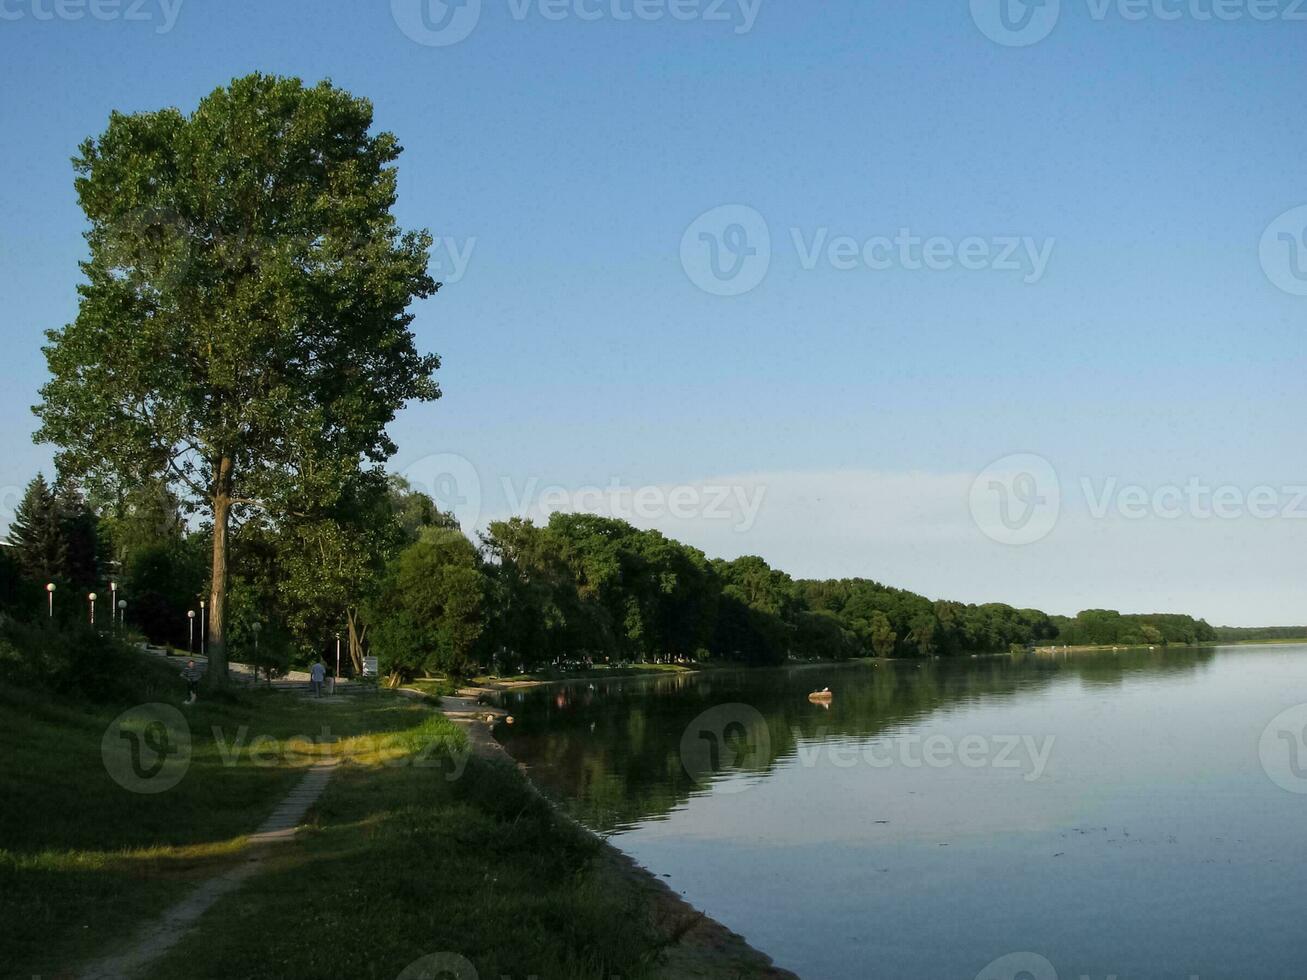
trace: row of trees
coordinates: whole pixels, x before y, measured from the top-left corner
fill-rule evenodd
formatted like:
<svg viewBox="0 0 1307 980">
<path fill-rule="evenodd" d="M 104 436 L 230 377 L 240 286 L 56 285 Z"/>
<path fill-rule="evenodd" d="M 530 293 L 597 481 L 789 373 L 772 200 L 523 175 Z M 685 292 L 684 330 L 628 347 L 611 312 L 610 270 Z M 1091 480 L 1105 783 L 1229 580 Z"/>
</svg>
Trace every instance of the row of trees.
<svg viewBox="0 0 1307 980">
<path fill-rule="evenodd" d="M 1069 645 L 1122 645 L 1127 646 L 1209 643 L 1218 640 L 1218 632 L 1206 622 L 1186 615 L 1162 614 L 1124 615 L 1114 610 L 1085 610 L 1074 618 L 1054 617 L 1057 643 Z"/>
<path fill-rule="evenodd" d="M 31 481 L 9 527 L 9 547 L 0 549 L 0 609 L 21 621 L 47 616 L 46 584 L 56 584 L 56 619 L 85 619 L 85 595 L 91 590 L 108 599 L 111 581 L 128 604 L 125 622 L 153 642 L 184 647 L 191 641 L 190 617 L 208 597 L 212 526 L 188 515 L 182 502 L 161 483 L 136 488 L 119 499 L 88 502 L 65 476 L 54 491 L 42 475 Z M 336 634 L 343 634 L 353 669 L 361 669 L 369 629 L 361 619 L 361 605 L 381 587 L 389 562 L 419 540 L 424 530 L 456 527 L 426 495 L 413 491 L 403 480 L 378 474 L 359 482 L 332 522 L 299 523 L 252 520 L 241 528 L 241 547 L 235 550 L 229 570 L 228 640 L 237 658 L 275 669 L 317 658 L 334 647 Z"/>
<path fill-rule="evenodd" d="M 1041 644 L 1154 644 L 1211 642 L 1217 634 L 1204 622 L 1180 615 L 1137 616 L 1092 609 L 1070 619 L 1001 604 L 970 605 L 926 597 L 864 579 L 796 580 L 757 557 L 712 561 L 697 549 L 610 517 L 557 513 L 543 527 L 521 519 L 493 523 L 475 545 L 432 500 L 400 479 L 373 474 L 354 483 L 329 522 L 253 521 L 244 527 L 231 567 L 229 638 L 237 655 L 273 668 L 321 656 L 345 632 L 350 665 L 358 671 L 366 654 L 376 653 L 384 671 L 408 676 L 437 672 L 467 675 L 484 666 L 527 671 L 564 662 L 689 662 L 715 659 L 762 665 L 797 659 L 958 656 Z M 211 529 L 188 523 L 182 503 L 163 486 L 139 488 L 126 498 L 93 508 L 62 480 L 57 493 L 40 477 L 30 485 L 11 532 L 11 558 L 25 582 L 22 604 L 32 612 L 47 578 L 82 588 L 102 586 L 111 573 L 131 600 L 131 621 L 155 642 L 185 642 L 188 612 L 205 593 Z M 50 564 L 75 550 L 90 548 L 78 563 Z"/>
<path fill-rule="evenodd" d="M 696 549 L 616 519 L 583 514 L 555 514 L 544 527 L 519 519 L 492 524 L 476 547 L 454 527 L 432 528 L 392 561 L 368 615 L 377 624 L 373 639 L 387 667 L 401 672 L 442 671 L 465 673 L 484 664 L 525 671 L 562 662 L 635 662 L 727 660 L 764 666 L 796 659 L 957 656 L 1055 642 L 1078 642 L 1083 621 L 1099 615 L 1090 611 L 1073 620 L 1000 604 L 971 605 L 931 599 L 867 580 L 797 581 L 757 557 L 712 561 Z M 1208 625 L 1186 616 L 1125 617 L 1112 613 L 1124 626 L 1104 642 L 1196 643 L 1213 639 Z"/>
</svg>

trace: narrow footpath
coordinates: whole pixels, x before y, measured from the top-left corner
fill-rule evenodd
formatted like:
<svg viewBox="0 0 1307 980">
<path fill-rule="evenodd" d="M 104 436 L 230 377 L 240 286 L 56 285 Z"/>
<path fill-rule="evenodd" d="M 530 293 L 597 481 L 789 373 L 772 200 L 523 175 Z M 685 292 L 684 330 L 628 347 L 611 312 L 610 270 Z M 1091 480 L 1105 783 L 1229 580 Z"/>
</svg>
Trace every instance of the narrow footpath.
<svg viewBox="0 0 1307 980">
<path fill-rule="evenodd" d="M 135 976 L 174 947 L 213 905 L 259 871 L 274 849 L 293 840 L 300 823 L 312 805 L 318 800 L 333 774 L 336 760 L 330 759 L 315 764 L 248 841 L 241 863 L 211 878 L 141 931 L 127 950 L 92 964 L 79 973 L 80 980 L 122 980 Z"/>
</svg>

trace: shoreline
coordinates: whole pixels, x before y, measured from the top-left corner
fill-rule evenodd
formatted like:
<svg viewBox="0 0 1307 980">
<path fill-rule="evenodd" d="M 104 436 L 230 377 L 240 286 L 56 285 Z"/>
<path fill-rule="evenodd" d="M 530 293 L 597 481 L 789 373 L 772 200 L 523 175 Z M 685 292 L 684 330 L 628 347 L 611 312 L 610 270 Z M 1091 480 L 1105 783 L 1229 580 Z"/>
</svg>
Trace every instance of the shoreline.
<svg viewBox="0 0 1307 980">
<path fill-rule="evenodd" d="M 750 945 L 746 939 L 691 905 L 665 881 L 598 834 L 569 816 L 534 783 L 526 766 L 514 759 L 492 733 L 491 723 L 508 715 L 501 709 L 481 704 L 478 698 L 497 689 L 480 686 L 460 689 L 457 695 L 438 699 L 437 710 L 466 731 L 471 751 L 482 758 L 513 766 L 533 793 L 546 801 L 559 818 L 578 828 L 598 842 L 604 866 L 600 871 L 627 885 L 644 898 L 652 927 L 664 943 L 657 975 L 668 978 L 698 978 L 702 980 L 743 980 L 750 977 L 765 980 L 799 980 L 797 975 L 776 965 L 770 956 Z M 498 690 L 510 690 L 556 683 L 552 681 L 521 681 Z M 434 702 L 437 698 L 407 687 L 398 693 Z"/>
</svg>

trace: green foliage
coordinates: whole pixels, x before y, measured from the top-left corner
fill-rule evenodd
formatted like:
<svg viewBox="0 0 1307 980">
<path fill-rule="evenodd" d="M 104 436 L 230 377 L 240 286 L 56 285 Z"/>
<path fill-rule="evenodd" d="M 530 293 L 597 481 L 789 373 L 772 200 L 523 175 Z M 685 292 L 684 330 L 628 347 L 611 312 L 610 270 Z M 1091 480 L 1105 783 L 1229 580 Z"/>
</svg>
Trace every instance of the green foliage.
<svg viewBox="0 0 1307 980">
<path fill-rule="evenodd" d="M 1220 642 L 1243 642 L 1266 641 L 1301 640 L 1307 637 L 1307 626 L 1271 627 L 1219 627 L 1214 627 L 1215 639 Z"/>
<path fill-rule="evenodd" d="M 493 648 L 510 669 L 529 669 L 566 660 L 634 660 L 649 661 L 693 659 L 710 646 L 717 620 L 721 587 L 703 553 L 651 531 L 641 531 L 622 521 L 589 515 L 557 514 L 542 528 L 522 519 L 492 524 L 484 540 L 490 563 L 493 618 L 490 627 Z"/>
<path fill-rule="evenodd" d="M 100 536 L 104 543 L 104 552 L 117 562 L 124 574 L 130 574 L 136 557 L 160 546 L 180 546 L 186 537 L 186 527 L 181 500 L 167 487 L 166 482 L 156 479 L 137 486 L 127 488 L 121 497 L 106 503 L 101 507 L 99 516 Z"/>
<path fill-rule="evenodd" d="M 60 529 L 65 545 L 64 580 L 81 590 L 92 588 L 102 579 L 98 520 L 78 488 L 70 480 L 63 480 L 56 489 L 56 507 Z"/>
<path fill-rule="evenodd" d="M 29 484 L 15 512 L 8 534 L 18 566 L 29 580 L 42 583 L 67 581 L 67 542 L 57 500 L 53 490 L 42 475 L 38 475 Z"/>
<path fill-rule="evenodd" d="M 7 683 L 98 703 L 110 703 L 134 698 L 163 696 L 181 691 L 181 684 L 170 671 L 142 670 L 142 654 L 109 634 L 97 631 L 82 623 L 60 624 L 38 619 L 30 624 L 4 617 L 0 622 L 0 671 Z"/>
<path fill-rule="evenodd" d="M 393 216 L 400 145 L 391 133 L 372 134 L 372 105 L 324 82 L 309 88 L 299 81 L 254 74 L 211 93 L 189 117 L 174 109 L 130 115 L 114 113 L 103 135 L 85 142 L 75 162 L 78 199 L 90 225 L 77 319 L 49 333 L 45 351 L 52 378 L 43 388 L 38 440 L 58 444 L 60 471 L 86 478 L 98 493 L 115 498 L 127 487 L 160 478 L 208 515 L 212 528 L 211 678 L 223 674 L 229 526 L 257 512 L 272 521 L 329 510 L 366 460 L 378 464 L 396 451 L 385 429 L 407 400 L 438 398 L 437 358 L 416 352 L 408 306 L 438 288 L 428 275 L 429 234 L 400 231 Z"/>
<path fill-rule="evenodd" d="M 367 616 L 373 624 L 372 643 L 382 674 L 398 673 L 406 676 L 441 671 L 457 676 L 468 676 L 479 662 L 478 651 L 485 631 L 487 583 L 477 551 L 462 533 L 442 528 L 429 528 L 392 562 Z"/>
<path fill-rule="evenodd" d="M 1114 610 L 1085 610 L 1072 619 L 1064 617 L 1053 617 L 1057 630 L 1057 643 L 1075 646 L 1086 645 L 1120 645 L 1124 646 L 1188 644 L 1211 642 L 1217 640 L 1217 631 L 1203 620 L 1197 620 L 1190 616 L 1177 614 L 1124 615 Z"/>
<path fill-rule="evenodd" d="M 141 630 L 149 640 L 157 644 L 171 643 L 185 650 L 190 640 L 190 627 L 186 612 L 197 609 L 206 582 L 204 550 L 208 542 L 205 535 L 194 535 L 179 541 L 161 540 L 157 543 L 139 546 L 130 555 L 122 588 L 128 602 L 127 619 Z M 199 648 L 199 624 L 197 618 L 195 646 Z"/>
<path fill-rule="evenodd" d="M 427 494 L 414 489 L 402 476 L 390 475 L 387 480 L 387 491 L 391 513 L 403 544 L 414 544 L 426 528 L 435 527 L 456 531 L 461 530 L 453 515 L 443 513 L 438 509 L 434 500 Z"/>
</svg>

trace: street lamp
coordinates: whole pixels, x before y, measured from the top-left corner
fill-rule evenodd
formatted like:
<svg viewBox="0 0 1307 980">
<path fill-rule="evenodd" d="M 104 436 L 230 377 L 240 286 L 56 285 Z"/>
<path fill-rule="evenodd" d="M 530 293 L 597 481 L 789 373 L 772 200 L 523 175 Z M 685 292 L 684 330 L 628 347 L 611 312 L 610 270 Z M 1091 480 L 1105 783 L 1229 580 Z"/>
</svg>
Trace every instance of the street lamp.
<svg viewBox="0 0 1307 980">
<path fill-rule="evenodd" d="M 256 685 L 259 663 L 259 637 L 262 627 L 261 623 L 255 622 L 251 626 L 254 638 L 254 652 L 255 654 L 253 668 L 253 678 Z"/>
<path fill-rule="evenodd" d="M 117 593 L 118 586 L 115 580 L 110 582 L 111 596 L 111 602 L 110 606 L 111 618 L 111 629 L 116 625 Z"/>
<path fill-rule="evenodd" d="M 95 605 L 97 598 L 96 593 L 92 592 L 88 595 L 90 606 L 90 623 L 93 627 L 95 623 Z"/>
<path fill-rule="evenodd" d="M 47 584 L 46 590 L 48 594 L 49 606 L 49 618 L 53 619 L 53 597 L 56 590 L 56 585 L 52 582 Z"/>
<path fill-rule="evenodd" d="M 207 656 L 207 639 L 206 616 L 206 604 L 205 600 L 200 600 L 200 622 L 201 656 Z"/>
<path fill-rule="evenodd" d="M 335 635 L 336 641 L 336 660 L 335 675 L 333 679 L 332 694 L 335 695 L 340 673 L 341 651 L 341 635 L 338 631 Z"/>
<path fill-rule="evenodd" d="M 121 631 L 125 632 L 125 610 L 127 606 L 127 602 L 124 598 L 117 601 L 117 608 L 119 612 L 119 627 Z"/>
<path fill-rule="evenodd" d="M 193 655 L 194 651 L 194 643 L 195 621 L 196 614 L 194 610 L 189 610 L 187 613 L 189 624 L 189 633 L 188 652 Z"/>
</svg>

